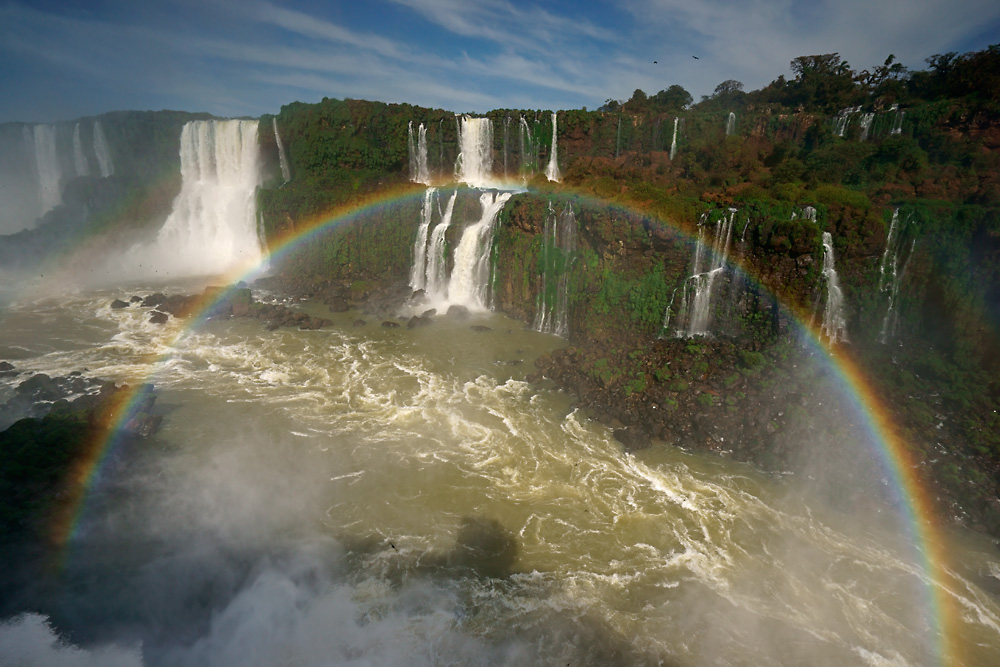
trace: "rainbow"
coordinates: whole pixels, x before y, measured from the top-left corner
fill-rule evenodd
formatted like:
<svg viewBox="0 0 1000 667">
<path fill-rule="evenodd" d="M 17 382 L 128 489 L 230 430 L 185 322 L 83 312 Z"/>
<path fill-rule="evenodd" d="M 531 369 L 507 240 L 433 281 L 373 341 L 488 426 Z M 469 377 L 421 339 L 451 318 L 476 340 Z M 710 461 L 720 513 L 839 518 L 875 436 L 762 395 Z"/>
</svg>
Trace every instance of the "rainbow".
<svg viewBox="0 0 1000 667">
<path fill-rule="evenodd" d="M 961 665 L 962 661 L 955 638 L 959 614 L 949 588 L 945 541 L 935 515 L 934 504 L 908 446 L 894 425 L 891 414 L 856 360 L 844 349 L 831 350 L 823 343 L 819 329 L 809 323 L 809 314 L 794 311 L 783 303 L 814 348 L 825 354 L 845 394 L 865 427 L 873 451 L 891 485 L 899 511 L 909 533 L 923 574 L 927 621 L 933 636 L 930 640 L 935 662 L 942 665 Z M 102 469 L 122 437 L 123 428 L 141 407 L 144 383 L 138 383 L 116 395 L 98 437 L 89 442 L 68 474 L 70 496 L 51 524 L 51 541 L 57 555 L 53 564 L 56 570 L 62 569 L 80 522 L 89 492 L 99 480 Z M 340 207 L 281 233 L 271 243 L 269 259 L 278 259 L 324 232 L 355 221 L 380 208 L 423 196 L 424 190 L 408 184 Z M 202 323 L 215 305 L 226 297 L 230 290 L 224 289 L 203 297 L 190 313 L 190 324 L 178 332 L 171 344 Z M 264 262 L 251 267 L 241 267 L 220 278 L 224 284 L 230 285 L 260 272 Z M 650 215 L 627 205 L 603 201 L 602 203 L 644 215 Z M 678 230 L 682 238 L 692 242 L 692 236 L 675 225 L 661 221 Z M 147 366 L 152 369 L 162 357 L 150 356 Z M 600 201 L 586 194 L 577 194 L 578 198 Z M 560 194 L 575 194 L 561 187 Z"/>
</svg>

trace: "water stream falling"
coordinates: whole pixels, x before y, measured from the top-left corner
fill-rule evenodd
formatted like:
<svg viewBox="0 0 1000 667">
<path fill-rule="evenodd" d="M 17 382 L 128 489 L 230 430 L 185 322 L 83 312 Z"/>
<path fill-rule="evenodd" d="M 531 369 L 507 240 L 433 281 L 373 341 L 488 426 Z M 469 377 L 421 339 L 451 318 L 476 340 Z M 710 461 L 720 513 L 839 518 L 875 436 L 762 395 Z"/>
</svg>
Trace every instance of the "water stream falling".
<svg viewBox="0 0 1000 667">
<path fill-rule="evenodd" d="M 549 162 L 546 169 L 546 176 L 549 181 L 559 182 L 561 179 L 561 175 L 558 164 L 557 139 L 557 113 L 553 111 L 551 115 L 552 121 L 552 135 L 551 148 Z"/>
<path fill-rule="evenodd" d="M 428 163 L 427 129 L 424 123 L 420 123 L 415 134 L 412 121 L 409 121 L 408 128 L 409 172 L 411 181 L 424 184 L 429 184 L 431 179 Z"/>
<path fill-rule="evenodd" d="M 835 261 L 832 236 L 829 232 L 822 232 L 822 242 L 824 255 L 822 271 L 826 286 L 826 300 L 824 308 L 821 330 L 831 344 L 848 341 L 846 317 L 844 311 L 844 300 L 835 266 Z"/>
<path fill-rule="evenodd" d="M 447 297 L 447 275 L 446 234 L 451 224 L 458 191 L 454 190 L 449 199 L 438 223 L 431 234 L 427 254 L 424 288 L 428 295 L 439 301 L 444 301 Z"/>
<path fill-rule="evenodd" d="M 456 116 L 458 123 L 459 152 L 455 170 L 456 180 L 474 187 L 490 187 L 494 185 L 493 170 L 493 141 L 492 124 L 489 118 L 476 118 L 469 116 Z"/>
<path fill-rule="evenodd" d="M 105 178 L 114 175 L 114 164 L 108 143 L 102 127 L 100 121 L 95 121 L 93 129 L 94 152 L 97 159 L 101 176 Z"/>
<path fill-rule="evenodd" d="M 542 251 L 542 288 L 539 293 L 533 327 L 536 331 L 555 334 L 564 338 L 569 338 L 569 320 L 568 313 L 570 272 L 575 255 L 577 226 L 573 209 L 570 202 L 557 214 L 550 201 L 548 214 L 545 221 Z"/>
<path fill-rule="evenodd" d="M 672 137 L 670 151 L 670 158 L 672 162 L 675 158 L 677 149 L 677 139 L 679 119 L 678 117 L 675 117 L 673 127 Z"/>
<path fill-rule="evenodd" d="M 447 298 L 448 303 L 462 305 L 472 310 L 488 310 L 491 284 L 491 258 L 495 224 L 498 216 L 504 205 L 513 194 L 509 192 L 486 191 L 480 194 L 482 213 L 478 221 L 466 227 L 454 253 L 454 265 L 448 285 Z"/>
<path fill-rule="evenodd" d="M 80 124 L 76 123 L 74 127 L 73 136 L 73 145 L 74 167 L 76 176 L 85 176 L 89 175 L 89 165 L 85 154 L 83 148 L 80 131 Z"/>
<path fill-rule="evenodd" d="M 181 190 L 173 204 L 173 208 L 154 242 L 133 248 L 124 262 L 130 273 L 141 276 L 177 276 L 214 275 L 242 267 L 246 269 L 259 263 L 262 257 L 261 241 L 258 235 L 255 196 L 261 175 L 259 161 L 258 122 L 249 120 L 211 120 L 190 122 L 184 125 L 180 136 Z"/>
<path fill-rule="evenodd" d="M 35 170 L 38 186 L 39 217 L 62 203 L 62 171 L 57 149 L 57 127 L 53 125 L 36 125 L 31 128 L 25 127 L 25 137 L 30 143 L 35 164 Z"/>
<path fill-rule="evenodd" d="M 899 209 L 895 209 L 892 216 L 885 247 L 880 264 L 879 293 L 886 295 L 887 307 L 878 338 L 879 343 L 885 344 L 894 335 L 898 321 L 898 307 L 897 303 L 899 290 L 905 270 L 912 252 L 916 239 L 912 242 L 902 270 L 900 270 L 900 251 L 904 245 L 903 240 L 907 218 L 900 221 Z"/>
<path fill-rule="evenodd" d="M 867 140 L 872 123 L 876 115 L 870 111 L 861 115 L 859 123 L 860 125 L 860 133 L 859 140 L 863 141 Z"/>
<path fill-rule="evenodd" d="M 535 148 L 530 127 L 526 119 L 521 115 L 519 121 L 520 155 L 521 165 L 520 167 L 522 179 L 529 180 L 533 177 L 537 167 Z"/>
<path fill-rule="evenodd" d="M 734 112 L 730 112 L 727 119 L 726 126 L 726 136 L 730 136 L 734 134 L 735 130 L 736 122 L 736 115 Z"/>
<path fill-rule="evenodd" d="M 430 186 L 425 193 L 424 201 L 421 211 L 421 221 L 419 225 L 413 251 L 414 256 L 409 283 L 413 290 L 420 290 L 425 288 L 427 283 L 427 258 L 429 230 L 432 220 L 434 205 L 437 201 L 436 188 Z"/>
<path fill-rule="evenodd" d="M 272 122 L 275 140 L 278 152 L 280 168 L 282 176 L 283 183 L 288 183 L 291 179 L 290 170 L 282 140 L 278 129 L 276 117 L 272 117 Z"/>
</svg>

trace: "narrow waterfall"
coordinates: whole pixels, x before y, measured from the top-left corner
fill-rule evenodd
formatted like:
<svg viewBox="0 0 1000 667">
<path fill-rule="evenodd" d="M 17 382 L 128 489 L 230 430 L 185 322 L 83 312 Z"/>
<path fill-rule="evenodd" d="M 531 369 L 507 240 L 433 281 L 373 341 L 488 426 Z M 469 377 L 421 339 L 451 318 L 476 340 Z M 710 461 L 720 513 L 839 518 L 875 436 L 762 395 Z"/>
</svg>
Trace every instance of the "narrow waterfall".
<svg viewBox="0 0 1000 667">
<path fill-rule="evenodd" d="M 80 126 L 77 122 L 74 127 L 73 138 L 74 168 L 77 177 L 89 175 L 89 165 L 83 149 L 80 132 Z"/>
<path fill-rule="evenodd" d="M 558 164 L 557 141 L 557 113 L 552 111 L 552 139 L 549 163 L 546 169 L 546 176 L 549 181 L 559 182 L 561 179 L 561 175 Z"/>
<path fill-rule="evenodd" d="M 429 185 L 430 179 L 428 161 L 427 128 L 424 123 L 420 123 L 415 134 L 412 120 L 408 124 L 408 148 L 410 181 Z"/>
<path fill-rule="evenodd" d="M 408 122 L 408 151 L 409 177 L 410 181 L 416 181 L 418 168 L 417 167 L 417 153 L 416 140 L 413 127 L 413 123 L 412 120 Z"/>
<path fill-rule="evenodd" d="M 39 217 L 62 203 L 61 187 L 62 173 L 57 148 L 57 129 L 55 125 L 35 125 L 30 132 L 30 139 L 35 161 L 35 170 L 38 186 Z M 26 127 L 26 138 L 29 132 Z"/>
<path fill-rule="evenodd" d="M 822 232 L 822 243 L 824 250 L 824 257 L 822 271 L 826 284 L 826 300 L 821 328 L 822 334 L 827 337 L 830 343 L 847 342 L 847 328 L 846 317 L 844 313 L 844 300 L 835 266 L 835 261 L 832 237 L 829 232 Z"/>
<path fill-rule="evenodd" d="M 670 156 L 669 156 L 672 162 L 676 156 L 677 144 L 677 139 L 679 118 L 675 117 L 673 126 L 672 141 L 671 140 Z"/>
<path fill-rule="evenodd" d="M 503 152 L 503 171 L 504 179 L 506 180 L 510 179 L 508 150 L 509 136 L 509 128 L 511 121 L 511 116 L 507 115 L 504 120 Z"/>
<path fill-rule="evenodd" d="M 458 191 L 456 190 L 451 195 L 439 222 L 431 234 L 427 254 L 424 284 L 425 292 L 434 298 L 442 301 L 447 298 L 447 262 L 445 254 L 446 250 L 446 234 L 451 222 Z"/>
<path fill-rule="evenodd" d="M 468 116 L 462 116 L 458 122 L 459 145 L 460 151 L 456 164 L 456 180 L 474 187 L 490 187 L 493 183 L 493 138 L 491 121 L 487 118 L 475 118 Z"/>
<path fill-rule="evenodd" d="M 862 114 L 859 123 L 861 130 L 859 140 L 863 141 L 867 140 L 871 126 L 875 116 L 874 113 L 869 112 Z"/>
<path fill-rule="evenodd" d="M 890 133 L 892 135 L 901 134 L 902 128 L 902 123 L 906 112 L 898 109 L 895 111 L 895 115 Z"/>
<path fill-rule="evenodd" d="M 114 167 L 109 146 L 101 125 L 99 121 L 95 121 L 93 130 L 94 150 L 98 163 L 101 177 L 106 178 L 114 174 Z"/>
<path fill-rule="evenodd" d="M 276 117 L 272 117 L 272 122 L 275 139 L 278 152 L 280 167 L 282 175 L 283 183 L 288 183 L 291 179 L 290 171 L 285 151 L 278 128 L 276 120 Z"/>
<path fill-rule="evenodd" d="M 539 293 L 533 327 L 536 331 L 553 334 L 566 338 L 569 334 L 568 306 L 569 278 L 576 248 L 576 224 L 574 211 L 569 203 L 557 214 L 550 201 L 544 228 L 542 252 L 542 287 Z"/>
<path fill-rule="evenodd" d="M 262 258 L 262 242 L 258 235 L 255 196 L 261 173 L 259 162 L 258 122 L 249 120 L 190 121 L 183 127 L 180 140 L 181 190 L 174 201 L 172 210 L 154 242 L 133 248 L 125 262 L 138 275 L 163 277 L 193 275 L 213 275 L 233 270 L 245 270 L 259 263 Z"/>
<path fill-rule="evenodd" d="M 414 255 L 409 284 L 413 290 L 420 290 L 426 288 L 427 252 L 429 229 L 432 221 L 433 205 L 436 201 L 436 189 L 430 186 L 425 193 L 424 201 L 421 213 L 421 219 L 414 245 Z"/>
<path fill-rule="evenodd" d="M 467 227 L 464 231 L 454 254 L 454 267 L 448 285 L 447 299 L 449 303 L 463 305 L 472 310 L 488 310 L 491 281 L 490 261 L 496 218 L 513 193 L 491 191 L 482 193 L 480 199 L 482 214 L 479 221 Z"/>
<path fill-rule="evenodd" d="M 714 224 L 713 239 L 710 248 L 706 243 L 706 229 L 709 225 L 709 216 L 707 212 L 702 215 L 698 227 L 699 231 L 695 249 L 691 275 L 687 279 L 681 289 L 681 302 L 678 307 L 676 319 L 672 317 L 673 305 L 676 295 L 675 291 L 664 315 L 663 328 L 667 330 L 672 319 L 675 323 L 677 336 L 702 336 L 710 334 L 712 296 L 717 277 L 725 271 L 737 209 L 730 207 Z"/>
<path fill-rule="evenodd" d="M 520 116 L 519 126 L 520 142 L 520 156 L 521 162 L 520 169 L 522 179 L 527 180 L 534 176 L 535 171 L 534 148 L 530 126 L 524 116 Z"/>
<path fill-rule="evenodd" d="M 887 308 L 878 337 L 878 342 L 885 344 L 894 333 L 898 316 L 897 307 L 897 298 L 905 267 L 903 271 L 899 270 L 899 256 L 903 243 L 904 229 L 907 219 L 900 222 L 899 210 L 895 209 L 893 213 L 885 247 L 880 265 L 879 292 L 887 295 Z M 912 255 L 914 239 L 906 263 Z"/>
<path fill-rule="evenodd" d="M 833 121 L 833 133 L 840 137 L 844 137 L 853 108 L 847 108 L 840 111 Z"/>
<path fill-rule="evenodd" d="M 726 136 L 731 136 L 735 131 L 736 119 L 736 115 L 734 112 L 730 112 L 727 119 L 726 126 Z"/>
</svg>

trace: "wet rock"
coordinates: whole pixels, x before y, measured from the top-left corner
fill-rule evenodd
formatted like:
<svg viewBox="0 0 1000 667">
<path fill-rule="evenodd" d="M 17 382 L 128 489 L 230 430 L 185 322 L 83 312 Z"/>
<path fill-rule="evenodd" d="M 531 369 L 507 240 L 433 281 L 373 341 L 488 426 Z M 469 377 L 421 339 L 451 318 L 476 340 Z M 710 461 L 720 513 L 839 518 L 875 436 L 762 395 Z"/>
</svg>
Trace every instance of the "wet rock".
<svg viewBox="0 0 1000 667">
<path fill-rule="evenodd" d="M 651 440 L 648 434 L 641 430 L 636 428 L 624 428 L 614 430 L 613 435 L 624 447 L 626 452 L 634 452 L 651 447 Z"/>
<path fill-rule="evenodd" d="M 169 319 L 169 314 L 159 311 L 152 311 L 149 321 L 150 323 L 160 325 L 166 324 Z"/>
<path fill-rule="evenodd" d="M 449 307 L 446 313 L 447 316 L 457 319 L 466 319 L 469 315 L 469 310 L 464 306 L 458 305 L 456 304 Z"/>
<path fill-rule="evenodd" d="M 481 325 L 470 325 L 470 329 L 477 332 L 487 332 L 492 331 L 492 328 L 487 326 Z"/>
<path fill-rule="evenodd" d="M 429 318 L 435 315 L 436 315 L 437 311 L 436 308 L 430 308 L 432 309 L 425 310 L 421 315 L 422 318 Z"/>
<path fill-rule="evenodd" d="M 358 327 L 362 327 L 366 325 L 366 321 L 362 319 L 357 319 L 353 321 L 353 326 L 357 328 Z"/>
<path fill-rule="evenodd" d="M 118 299 L 114 299 L 110 305 L 110 309 L 123 309 L 129 307 L 130 303 Z"/>
<path fill-rule="evenodd" d="M 157 307 L 166 301 L 167 298 L 165 294 L 161 293 L 155 293 L 142 300 L 141 305 L 143 307 Z"/>
<path fill-rule="evenodd" d="M 32 376 L 17 386 L 16 391 L 19 396 L 30 398 L 32 401 L 54 401 L 63 397 L 63 392 L 56 381 L 45 373 L 39 373 Z"/>
<path fill-rule="evenodd" d="M 384 328 L 400 328 L 400 324 L 392 321 L 384 321 L 380 324 Z"/>
<path fill-rule="evenodd" d="M 140 303 L 141 304 L 143 300 L 141 296 L 133 295 L 128 301 L 132 304 Z"/>
<path fill-rule="evenodd" d="M 412 316 L 407 323 L 407 328 L 411 329 L 419 327 L 426 326 L 432 323 L 432 320 L 429 318 Z"/>
</svg>

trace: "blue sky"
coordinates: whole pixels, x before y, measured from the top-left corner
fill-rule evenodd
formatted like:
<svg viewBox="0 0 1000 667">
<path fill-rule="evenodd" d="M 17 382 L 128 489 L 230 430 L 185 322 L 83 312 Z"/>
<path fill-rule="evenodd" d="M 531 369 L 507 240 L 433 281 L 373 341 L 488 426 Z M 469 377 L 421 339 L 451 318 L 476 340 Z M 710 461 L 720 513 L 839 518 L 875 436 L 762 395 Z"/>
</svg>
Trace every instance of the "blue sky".
<svg viewBox="0 0 1000 667">
<path fill-rule="evenodd" d="M 627 99 L 637 87 L 651 94 L 678 83 L 699 99 L 726 78 L 742 81 L 747 90 L 761 87 L 781 74 L 790 75 L 789 62 L 795 56 L 837 52 L 857 70 L 882 63 L 890 52 L 907 67 L 923 69 L 925 57 L 942 52 L 976 50 L 1000 41 L 1000 2 L 993 0 L 673 0 L 572 1 L 454 0 L 356 0 L 349 2 L 253 0 L 0 0 L 0 121 L 51 122 L 122 109 L 175 109 L 229 116 L 275 113 L 287 102 L 349 97 L 415 104 L 461 112 L 480 112 L 495 108 L 563 109 L 600 106 L 608 98 Z"/>
</svg>

